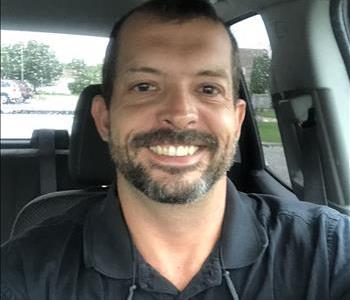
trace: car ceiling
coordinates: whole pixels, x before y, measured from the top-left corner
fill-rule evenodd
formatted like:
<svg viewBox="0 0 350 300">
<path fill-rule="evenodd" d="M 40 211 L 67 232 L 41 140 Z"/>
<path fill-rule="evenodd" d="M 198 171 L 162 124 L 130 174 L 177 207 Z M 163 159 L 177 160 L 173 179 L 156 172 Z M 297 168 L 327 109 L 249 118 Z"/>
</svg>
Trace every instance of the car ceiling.
<svg viewBox="0 0 350 300">
<path fill-rule="evenodd" d="M 20 0 L 1 0 L 1 29 L 51 32 L 64 33 L 93 35 L 100 36 L 108 36 L 111 29 L 116 20 L 128 11 L 139 4 L 145 2 L 145 0 L 130 0 L 126 1 L 106 0 L 61 0 L 57 1 L 37 0 L 26 1 Z M 226 21 L 232 20 L 241 16 L 257 12 L 265 8 L 281 2 L 288 2 L 293 0 L 246 0 L 242 1 L 228 0 L 211 0 L 220 16 Z"/>
</svg>

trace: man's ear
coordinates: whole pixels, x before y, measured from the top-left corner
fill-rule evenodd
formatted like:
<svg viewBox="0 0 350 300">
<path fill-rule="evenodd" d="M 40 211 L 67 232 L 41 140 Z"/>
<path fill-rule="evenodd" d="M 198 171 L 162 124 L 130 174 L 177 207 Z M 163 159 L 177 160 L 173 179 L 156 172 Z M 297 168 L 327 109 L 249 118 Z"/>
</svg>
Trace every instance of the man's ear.
<svg viewBox="0 0 350 300">
<path fill-rule="evenodd" d="M 235 119 L 236 137 L 237 142 L 239 138 L 240 137 L 242 124 L 244 120 L 246 112 L 246 102 L 242 99 L 237 99 L 236 103 L 235 104 Z"/>
<path fill-rule="evenodd" d="M 95 123 L 95 125 L 102 139 L 106 142 L 108 141 L 109 135 L 109 112 L 104 99 L 101 95 L 96 95 L 93 99 L 91 109 L 91 113 Z"/>
</svg>

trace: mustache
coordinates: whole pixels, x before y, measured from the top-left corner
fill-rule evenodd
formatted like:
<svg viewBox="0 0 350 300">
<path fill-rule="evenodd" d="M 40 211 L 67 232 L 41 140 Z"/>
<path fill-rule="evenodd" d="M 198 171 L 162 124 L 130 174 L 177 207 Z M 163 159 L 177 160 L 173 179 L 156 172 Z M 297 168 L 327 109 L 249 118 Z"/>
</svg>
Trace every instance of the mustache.
<svg viewBox="0 0 350 300">
<path fill-rule="evenodd" d="M 169 128 L 162 128 L 143 133 L 139 133 L 134 136 L 131 140 L 131 146 L 136 148 L 147 147 L 153 146 L 161 144 L 170 144 L 175 145 L 179 144 L 189 146 L 200 146 L 209 148 L 209 150 L 216 150 L 218 147 L 218 139 L 214 136 L 210 134 L 197 131 L 198 130 L 185 130 L 179 131 Z"/>
</svg>

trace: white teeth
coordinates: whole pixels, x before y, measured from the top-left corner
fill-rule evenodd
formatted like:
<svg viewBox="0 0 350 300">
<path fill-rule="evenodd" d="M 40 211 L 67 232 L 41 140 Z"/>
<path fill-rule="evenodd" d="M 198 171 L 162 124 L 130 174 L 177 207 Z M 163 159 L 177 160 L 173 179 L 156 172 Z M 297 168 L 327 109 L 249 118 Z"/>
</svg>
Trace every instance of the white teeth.
<svg viewBox="0 0 350 300">
<path fill-rule="evenodd" d="M 176 156 L 186 156 L 188 151 L 185 150 L 187 149 L 183 146 L 179 146 L 178 148 L 177 146 L 176 152 Z"/>
<path fill-rule="evenodd" d="M 189 155 L 192 155 L 197 151 L 198 147 L 194 146 L 190 146 L 188 151 Z"/>
<path fill-rule="evenodd" d="M 172 146 L 169 146 L 168 155 L 171 156 L 175 156 L 177 154 L 177 150 L 176 147 Z"/>
<path fill-rule="evenodd" d="M 198 147 L 196 146 L 172 146 L 174 145 L 166 146 L 162 146 L 159 145 L 155 146 L 151 146 L 150 149 L 151 150 L 157 154 L 159 155 L 172 156 L 190 156 L 194 154 L 198 149 Z"/>
</svg>

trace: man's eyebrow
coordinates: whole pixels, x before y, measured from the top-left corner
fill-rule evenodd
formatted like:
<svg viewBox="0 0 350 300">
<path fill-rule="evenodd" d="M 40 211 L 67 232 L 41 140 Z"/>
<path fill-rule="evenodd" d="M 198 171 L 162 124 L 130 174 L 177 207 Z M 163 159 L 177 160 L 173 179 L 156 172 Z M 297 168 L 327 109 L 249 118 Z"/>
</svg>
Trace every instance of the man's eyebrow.
<svg viewBox="0 0 350 300">
<path fill-rule="evenodd" d="M 149 73 L 159 75 L 163 74 L 162 73 L 160 70 L 149 67 L 132 67 L 126 70 L 127 73 Z"/>
<path fill-rule="evenodd" d="M 229 79 L 229 76 L 225 70 L 221 69 L 218 69 L 214 70 L 202 70 L 200 71 L 195 75 L 199 76 L 216 77 L 222 78 L 225 79 Z"/>
<path fill-rule="evenodd" d="M 221 69 L 217 69 L 211 70 L 207 69 L 209 70 L 201 70 L 194 74 L 197 76 L 216 77 L 225 79 L 229 79 L 229 75 L 228 74 L 225 70 Z M 158 69 L 153 68 L 144 66 L 145 67 L 132 67 L 126 70 L 126 73 L 146 73 L 158 75 L 163 75 L 164 73 Z"/>
</svg>

